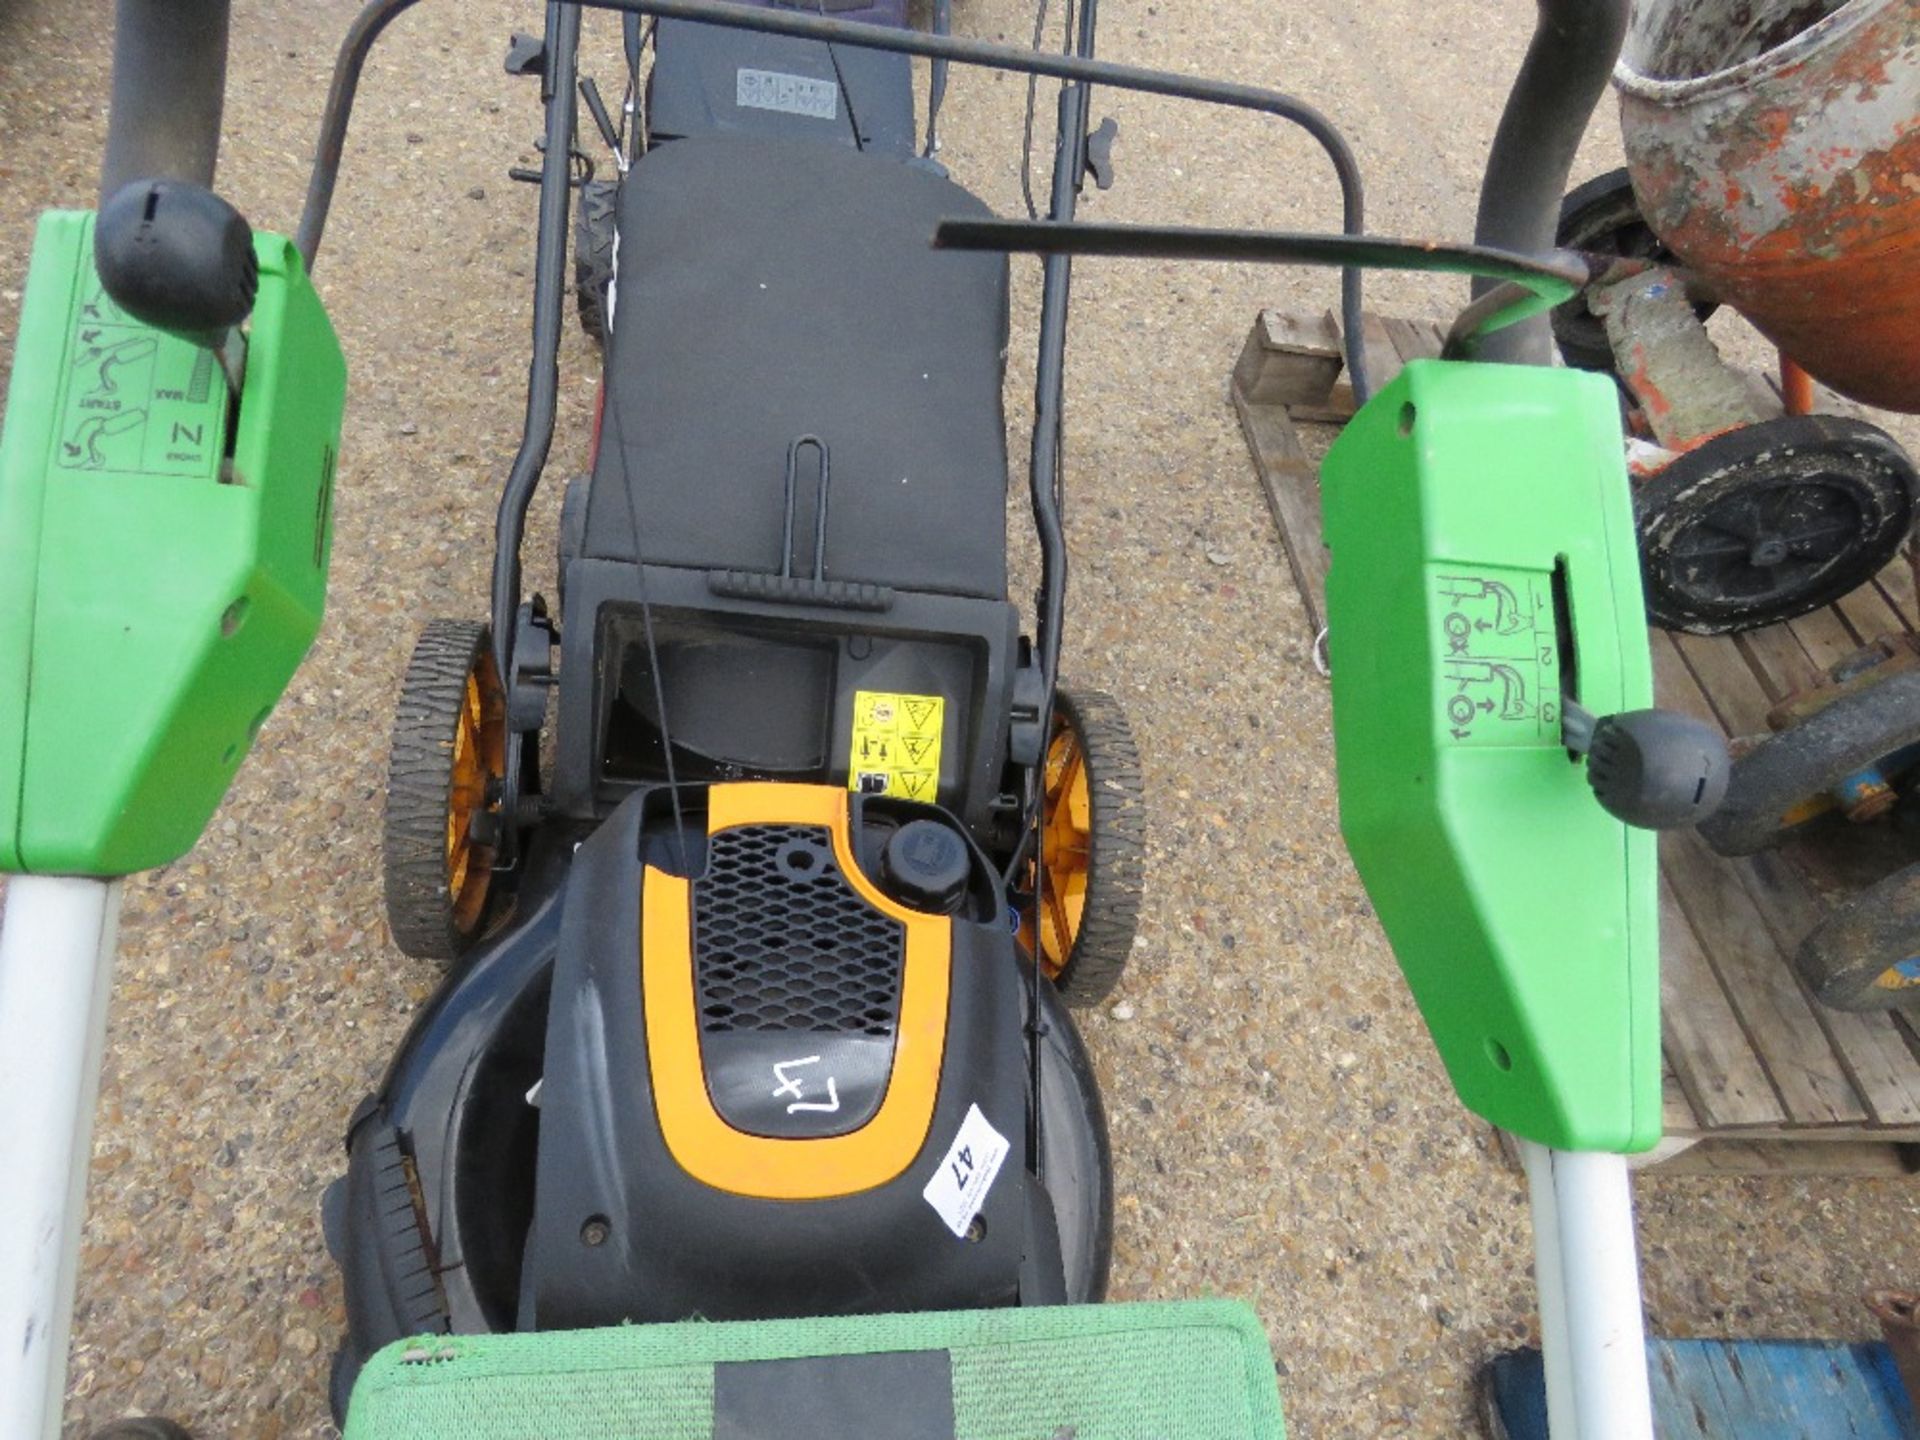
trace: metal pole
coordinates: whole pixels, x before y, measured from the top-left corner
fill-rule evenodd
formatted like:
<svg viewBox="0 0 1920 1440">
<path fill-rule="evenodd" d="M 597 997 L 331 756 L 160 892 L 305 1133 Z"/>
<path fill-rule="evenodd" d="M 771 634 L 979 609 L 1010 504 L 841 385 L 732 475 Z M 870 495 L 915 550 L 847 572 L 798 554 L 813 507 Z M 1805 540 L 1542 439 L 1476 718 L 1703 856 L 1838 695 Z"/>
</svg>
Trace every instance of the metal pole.
<svg viewBox="0 0 1920 1440">
<path fill-rule="evenodd" d="M 1625 35 L 1630 0 L 1539 0 L 1536 29 L 1503 111 L 1484 174 L 1474 237 L 1477 244 L 1529 252 L 1552 250 L 1560 206 L 1573 160 L 1592 113 L 1608 83 Z M 1488 337 L 1477 358 L 1513 363 L 1552 364 L 1552 339 L 1544 315 Z M 1492 287 L 1492 281 L 1478 280 L 1471 291 L 1477 297 Z"/>
<path fill-rule="evenodd" d="M 515 683 L 513 652 L 520 594 L 520 546 L 526 513 L 546 460 L 554 431 L 558 389 L 558 355 L 565 314 L 565 289 L 571 261 L 566 242 L 573 201 L 571 181 L 576 112 L 577 52 L 582 16 L 577 4 L 549 3 L 546 12 L 547 71 L 543 81 L 545 139 L 536 226 L 535 282 L 532 311 L 532 342 L 523 433 L 498 505 L 491 589 L 492 644 L 496 666 L 510 692 Z"/>
<path fill-rule="evenodd" d="M 1573 1407 L 1570 1375 L 1567 1370 L 1568 1350 L 1565 1298 L 1565 1279 L 1558 1242 L 1559 1222 L 1552 1180 L 1551 1151 L 1530 1142 L 1518 1141 L 1528 1183 L 1534 1236 L 1535 1274 L 1542 1338 L 1542 1352 L 1551 1440 L 1556 1440 L 1564 1433 L 1571 1434 Z"/>
<path fill-rule="evenodd" d="M 1526 1140 L 1517 1140 L 1528 1178 L 1533 1221 L 1551 1440 L 1654 1440 L 1631 1192 L 1625 1158 L 1616 1154 L 1554 1150 Z"/>
<path fill-rule="evenodd" d="M 79 1243 L 121 895 L 121 881 L 16 875 L 8 878 L 0 930 L 0 1136 L 5 1136 L 6 1158 L 0 1176 L 0 1346 L 0 1440 L 52 1440 L 59 1435 Z"/>
<path fill-rule="evenodd" d="M 103 202 L 131 180 L 170 178 L 212 188 L 221 129 L 228 44 L 229 0 L 117 0 L 109 128 L 102 169 L 100 197 Z"/>
</svg>

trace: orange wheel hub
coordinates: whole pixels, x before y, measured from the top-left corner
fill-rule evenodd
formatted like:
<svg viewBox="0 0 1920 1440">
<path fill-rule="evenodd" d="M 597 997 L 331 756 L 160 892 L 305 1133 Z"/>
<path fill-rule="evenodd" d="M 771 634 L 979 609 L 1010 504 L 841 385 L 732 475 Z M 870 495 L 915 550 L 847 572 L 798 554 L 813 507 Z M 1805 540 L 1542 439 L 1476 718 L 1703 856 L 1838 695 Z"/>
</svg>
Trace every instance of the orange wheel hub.
<svg viewBox="0 0 1920 1440">
<path fill-rule="evenodd" d="M 1041 960 L 1044 973 L 1056 978 L 1068 962 L 1083 921 L 1092 851 L 1092 806 L 1089 775 L 1081 739 L 1063 719 L 1056 717 L 1045 763 L 1041 887 L 1036 901 L 1040 919 Z M 1031 944 L 1031 928 L 1026 931 Z"/>
<path fill-rule="evenodd" d="M 447 820 L 447 882 L 456 927 L 466 933 L 480 919 L 491 876 L 495 848 L 477 842 L 472 835 L 473 819 L 489 806 L 489 791 L 504 778 L 505 758 L 504 696 L 491 655 L 482 654 L 467 675 L 464 703 L 454 733 Z"/>
</svg>

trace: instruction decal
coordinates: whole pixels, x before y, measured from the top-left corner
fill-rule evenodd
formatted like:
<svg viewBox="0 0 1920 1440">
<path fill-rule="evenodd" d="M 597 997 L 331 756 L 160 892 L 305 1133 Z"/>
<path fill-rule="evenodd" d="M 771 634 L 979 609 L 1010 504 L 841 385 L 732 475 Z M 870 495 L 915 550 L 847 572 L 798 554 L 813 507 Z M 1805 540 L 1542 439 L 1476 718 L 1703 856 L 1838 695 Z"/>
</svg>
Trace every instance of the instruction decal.
<svg viewBox="0 0 1920 1440">
<path fill-rule="evenodd" d="M 839 104 L 839 86 L 833 81 L 761 69 L 739 68 L 736 75 L 736 102 L 739 107 L 765 110 L 830 121 L 837 119 Z"/>
<path fill-rule="evenodd" d="M 923 1196 L 954 1235 L 964 1239 L 983 1205 L 1009 1151 L 1009 1142 L 993 1128 L 975 1103 L 970 1108 L 939 1168 L 923 1189 Z"/>
<path fill-rule="evenodd" d="M 224 448 L 227 389 L 211 350 L 157 332 L 132 320 L 107 297 L 91 268 L 74 319 L 56 459 L 62 470 L 209 478 L 216 474 Z"/>
<path fill-rule="evenodd" d="M 849 765 L 849 788 L 859 793 L 933 803 L 938 795 L 945 701 L 943 696 L 860 690 L 855 692 Z"/>
<path fill-rule="evenodd" d="M 1435 565 L 1429 571 L 1435 632 L 1437 722 L 1447 740 L 1460 745 L 1507 746 L 1560 745 L 1562 674 L 1550 572 L 1520 568 Z"/>
</svg>

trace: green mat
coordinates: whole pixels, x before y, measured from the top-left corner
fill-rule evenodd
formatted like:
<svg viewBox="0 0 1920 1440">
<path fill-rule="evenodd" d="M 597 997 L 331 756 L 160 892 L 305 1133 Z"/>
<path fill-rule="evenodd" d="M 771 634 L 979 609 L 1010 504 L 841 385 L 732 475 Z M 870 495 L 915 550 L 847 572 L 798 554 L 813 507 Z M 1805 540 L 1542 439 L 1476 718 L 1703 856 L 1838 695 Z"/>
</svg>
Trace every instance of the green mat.
<svg viewBox="0 0 1920 1440">
<path fill-rule="evenodd" d="M 1065 1430 L 1076 1440 L 1285 1440 L 1273 1362 L 1263 1328 L 1251 1310 L 1238 1302 L 1209 1300 L 736 1323 L 683 1323 L 532 1335 L 433 1336 L 389 1346 L 370 1360 L 354 1391 L 344 1440 L 709 1440 L 713 1429 L 714 1365 L 719 1362 L 942 1349 L 950 1352 L 956 1440 L 1053 1440 Z"/>
</svg>

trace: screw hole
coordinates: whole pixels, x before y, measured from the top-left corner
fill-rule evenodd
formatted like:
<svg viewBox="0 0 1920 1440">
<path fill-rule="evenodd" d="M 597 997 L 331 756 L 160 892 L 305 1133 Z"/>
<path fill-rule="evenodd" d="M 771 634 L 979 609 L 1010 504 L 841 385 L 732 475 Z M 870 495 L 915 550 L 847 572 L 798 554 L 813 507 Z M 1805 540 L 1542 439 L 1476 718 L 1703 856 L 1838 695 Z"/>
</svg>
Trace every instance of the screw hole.
<svg viewBox="0 0 1920 1440">
<path fill-rule="evenodd" d="M 1416 417 L 1416 406 L 1409 401 L 1401 407 L 1398 420 L 1398 433 L 1403 437 L 1410 437 L 1414 428 Z"/>
<path fill-rule="evenodd" d="M 610 1236 L 611 1230 L 610 1223 L 606 1217 L 601 1215 L 593 1215 L 584 1222 L 580 1231 L 581 1242 L 588 1247 L 597 1247 L 603 1245 Z"/>
<path fill-rule="evenodd" d="M 244 624 L 250 608 L 250 602 L 246 596 L 242 596 L 229 605 L 223 613 L 220 622 L 221 635 L 225 638 L 231 638 Z"/>
<path fill-rule="evenodd" d="M 1497 1069 L 1503 1072 L 1510 1072 L 1513 1066 L 1512 1058 L 1506 1048 L 1496 1039 L 1488 1037 L 1485 1042 L 1487 1056 Z"/>
<path fill-rule="evenodd" d="M 984 1217 L 976 1215 L 969 1224 L 966 1231 L 965 1238 L 969 1243 L 979 1243 L 984 1240 L 987 1232 L 987 1227 Z"/>
</svg>

